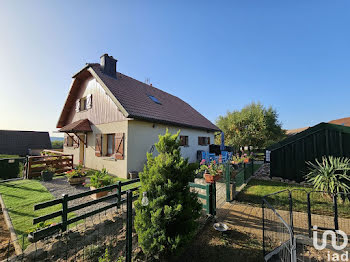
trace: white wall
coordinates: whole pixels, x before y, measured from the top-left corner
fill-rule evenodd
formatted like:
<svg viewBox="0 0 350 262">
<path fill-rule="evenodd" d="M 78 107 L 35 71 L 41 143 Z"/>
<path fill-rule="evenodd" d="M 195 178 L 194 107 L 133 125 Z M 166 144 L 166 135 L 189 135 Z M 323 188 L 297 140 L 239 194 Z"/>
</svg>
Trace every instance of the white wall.
<svg viewBox="0 0 350 262">
<path fill-rule="evenodd" d="M 105 167 L 110 174 L 120 177 L 125 178 L 127 177 L 127 170 L 128 148 L 128 127 L 128 121 L 120 121 L 111 123 L 98 125 L 92 125 L 91 127 L 93 131 L 88 133 L 87 142 L 87 146 L 85 149 L 85 166 L 92 169 L 101 170 Z M 95 156 L 95 134 L 113 134 L 116 133 L 125 133 L 124 140 L 124 160 L 116 160 L 112 157 L 103 156 L 99 157 Z M 64 153 L 70 154 L 74 154 L 74 164 L 79 164 L 79 148 L 74 149 L 73 147 L 64 147 Z"/>
<path fill-rule="evenodd" d="M 183 157 L 188 158 L 190 162 L 196 162 L 197 150 L 209 151 L 209 146 L 202 146 L 198 145 L 198 137 L 210 137 L 210 142 L 214 144 L 214 132 L 207 132 L 207 131 L 174 126 L 159 124 L 155 124 L 155 127 L 153 129 L 153 123 L 143 121 L 135 120 L 129 120 L 128 131 L 128 149 L 129 155 L 127 168 L 128 172 L 133 171 L 142 171 L 143 167 L 146 162 L 146 153 L 150 150 L 151 146 L 158 142 L 158 134 L 165 134 L 167 127 L 171 133 L 175 133 L 179 130 L 181 130 L 180 135 L 188 136 L 189 142 L 189 147 L 181 147 L 181 153 Z"/>
</svg>

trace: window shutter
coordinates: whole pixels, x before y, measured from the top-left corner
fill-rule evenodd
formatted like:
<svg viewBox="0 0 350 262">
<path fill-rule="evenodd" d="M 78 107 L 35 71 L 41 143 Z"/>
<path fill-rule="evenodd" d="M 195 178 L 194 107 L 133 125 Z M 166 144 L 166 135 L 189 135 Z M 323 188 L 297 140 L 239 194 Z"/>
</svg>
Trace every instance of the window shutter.
<svg viewBox="0 0 350 262">
<path fill-rule="evenodd" d="M 102 155 L 102 143 L 101 134 L 96 134 L 95 139 L 95 156 L 101 157 Z"/>
<path fill-rule="evenodd" d="M 89 94 L 87 97 L 86 103 L 86 107 L 87 109 L 91 109 L 92 107 L 92 94 Z"/>
<path fill-rule="evenodd" d="M 122 160 L 124 159 L 124 133 L 119 133 L 115 134 L 115 159 Z"/>
<path fill-rule="evenodd" d="M 78 137 L 79 136 L 74 136 L 73 142 L 73 146 L 74 148 L 78 148 L 79 147 L 79 143 L 80 141 Z"/>
<path fill-rule="evenodd" d="M 78 112 L 80 111 L 80 99 L 78 99 L 77 98 L 76 103 L 75 111 Z"/>
</svg>

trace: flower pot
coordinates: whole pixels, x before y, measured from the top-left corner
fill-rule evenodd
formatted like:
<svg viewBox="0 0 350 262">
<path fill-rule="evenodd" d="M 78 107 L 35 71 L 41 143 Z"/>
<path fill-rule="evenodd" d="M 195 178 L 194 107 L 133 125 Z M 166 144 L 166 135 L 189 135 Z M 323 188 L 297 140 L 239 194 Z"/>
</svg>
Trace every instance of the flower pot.
<svg viewBox="0 0 350 262">
<path fill-rule="evenodd" d="M 204 176 L 205 182 L 208 183 L 213 183 L 220 179 L 221 177 L 221 175 L 216 175 L 214 176 L 210 174 L 205 173 Z"/>
<path fill-rule="evenodd" d="M 53 178 L 54 173 L 53 172 L 45 171 L 41 171 L 41 176 L 43 181 L 51 181 Z"/>
<path fill-rule="evenodd" d="M 244 158 L 244 163 L 249 163 L 250 160 L 247 158 L 245 160 Z"/>
<path fill-rule="evenodd" d="M 68 178 L 68 181 L 70 185 L 80 185 L 84 183 L 85 181 L 85 177 L 70 177 L 72 178 Z"/>
<path fill-rule="evenodd" d="M 99 192 L 91 195 L 92 198 L 94 199 L 98 199 L 107 195 L 108 193 L 108 191 L 101 191 L 103 192 Z M 97 188 L 93 187 L 90 187 L 91 190 L 95 190 Z"/>
</svg>

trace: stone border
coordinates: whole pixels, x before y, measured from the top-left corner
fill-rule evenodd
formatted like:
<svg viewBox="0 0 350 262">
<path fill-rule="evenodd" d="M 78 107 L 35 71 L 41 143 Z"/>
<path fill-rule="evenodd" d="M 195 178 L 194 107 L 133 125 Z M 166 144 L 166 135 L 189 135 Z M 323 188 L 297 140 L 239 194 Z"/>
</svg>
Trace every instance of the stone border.
<svg viewBox="0 0 350 262">
<path fill-rule="evenodd" d="M 2 210 L 5 222 L 10 232 L 10 234 L 13 246 L 14 246 L 16 255 L 21 255 L 22 253 L 22 249 L 18 242 L 17 236 L 14 229 L 12 222 L 7 209 L 3 200 L 0 193 L 0 203 Z"/>
</svg>

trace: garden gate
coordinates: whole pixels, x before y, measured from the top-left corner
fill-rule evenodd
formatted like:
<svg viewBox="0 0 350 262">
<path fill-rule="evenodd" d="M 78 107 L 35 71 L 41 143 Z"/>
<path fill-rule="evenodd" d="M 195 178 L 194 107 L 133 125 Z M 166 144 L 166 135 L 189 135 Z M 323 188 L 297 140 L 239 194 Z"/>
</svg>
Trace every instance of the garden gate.
<svg viewBox="0 0 350 262">
<path fill-rule="evenodd" d="M 313 232 L 317 232 L 318 242 L 322 241 L 321 236 L 326 229 L 332 232 L 343 231 L 345 234 L 350 235 L 350 194 L 339 193 L 337 194 L 331 194 L 326 192 L 303 189 L 295 189 L 291 190 L 284 190 L 264 196 L 262 203 L 263 250 L 265 261 L 314 261 L 315 257 L 322 257 L 325 261 L 330 252 L 340 253 L 333 249 L 328 240 L 325 250 L 317 250 L 313 245 Z M 341 239 L 338 234 L 337 241 Z"/>
</svg>

